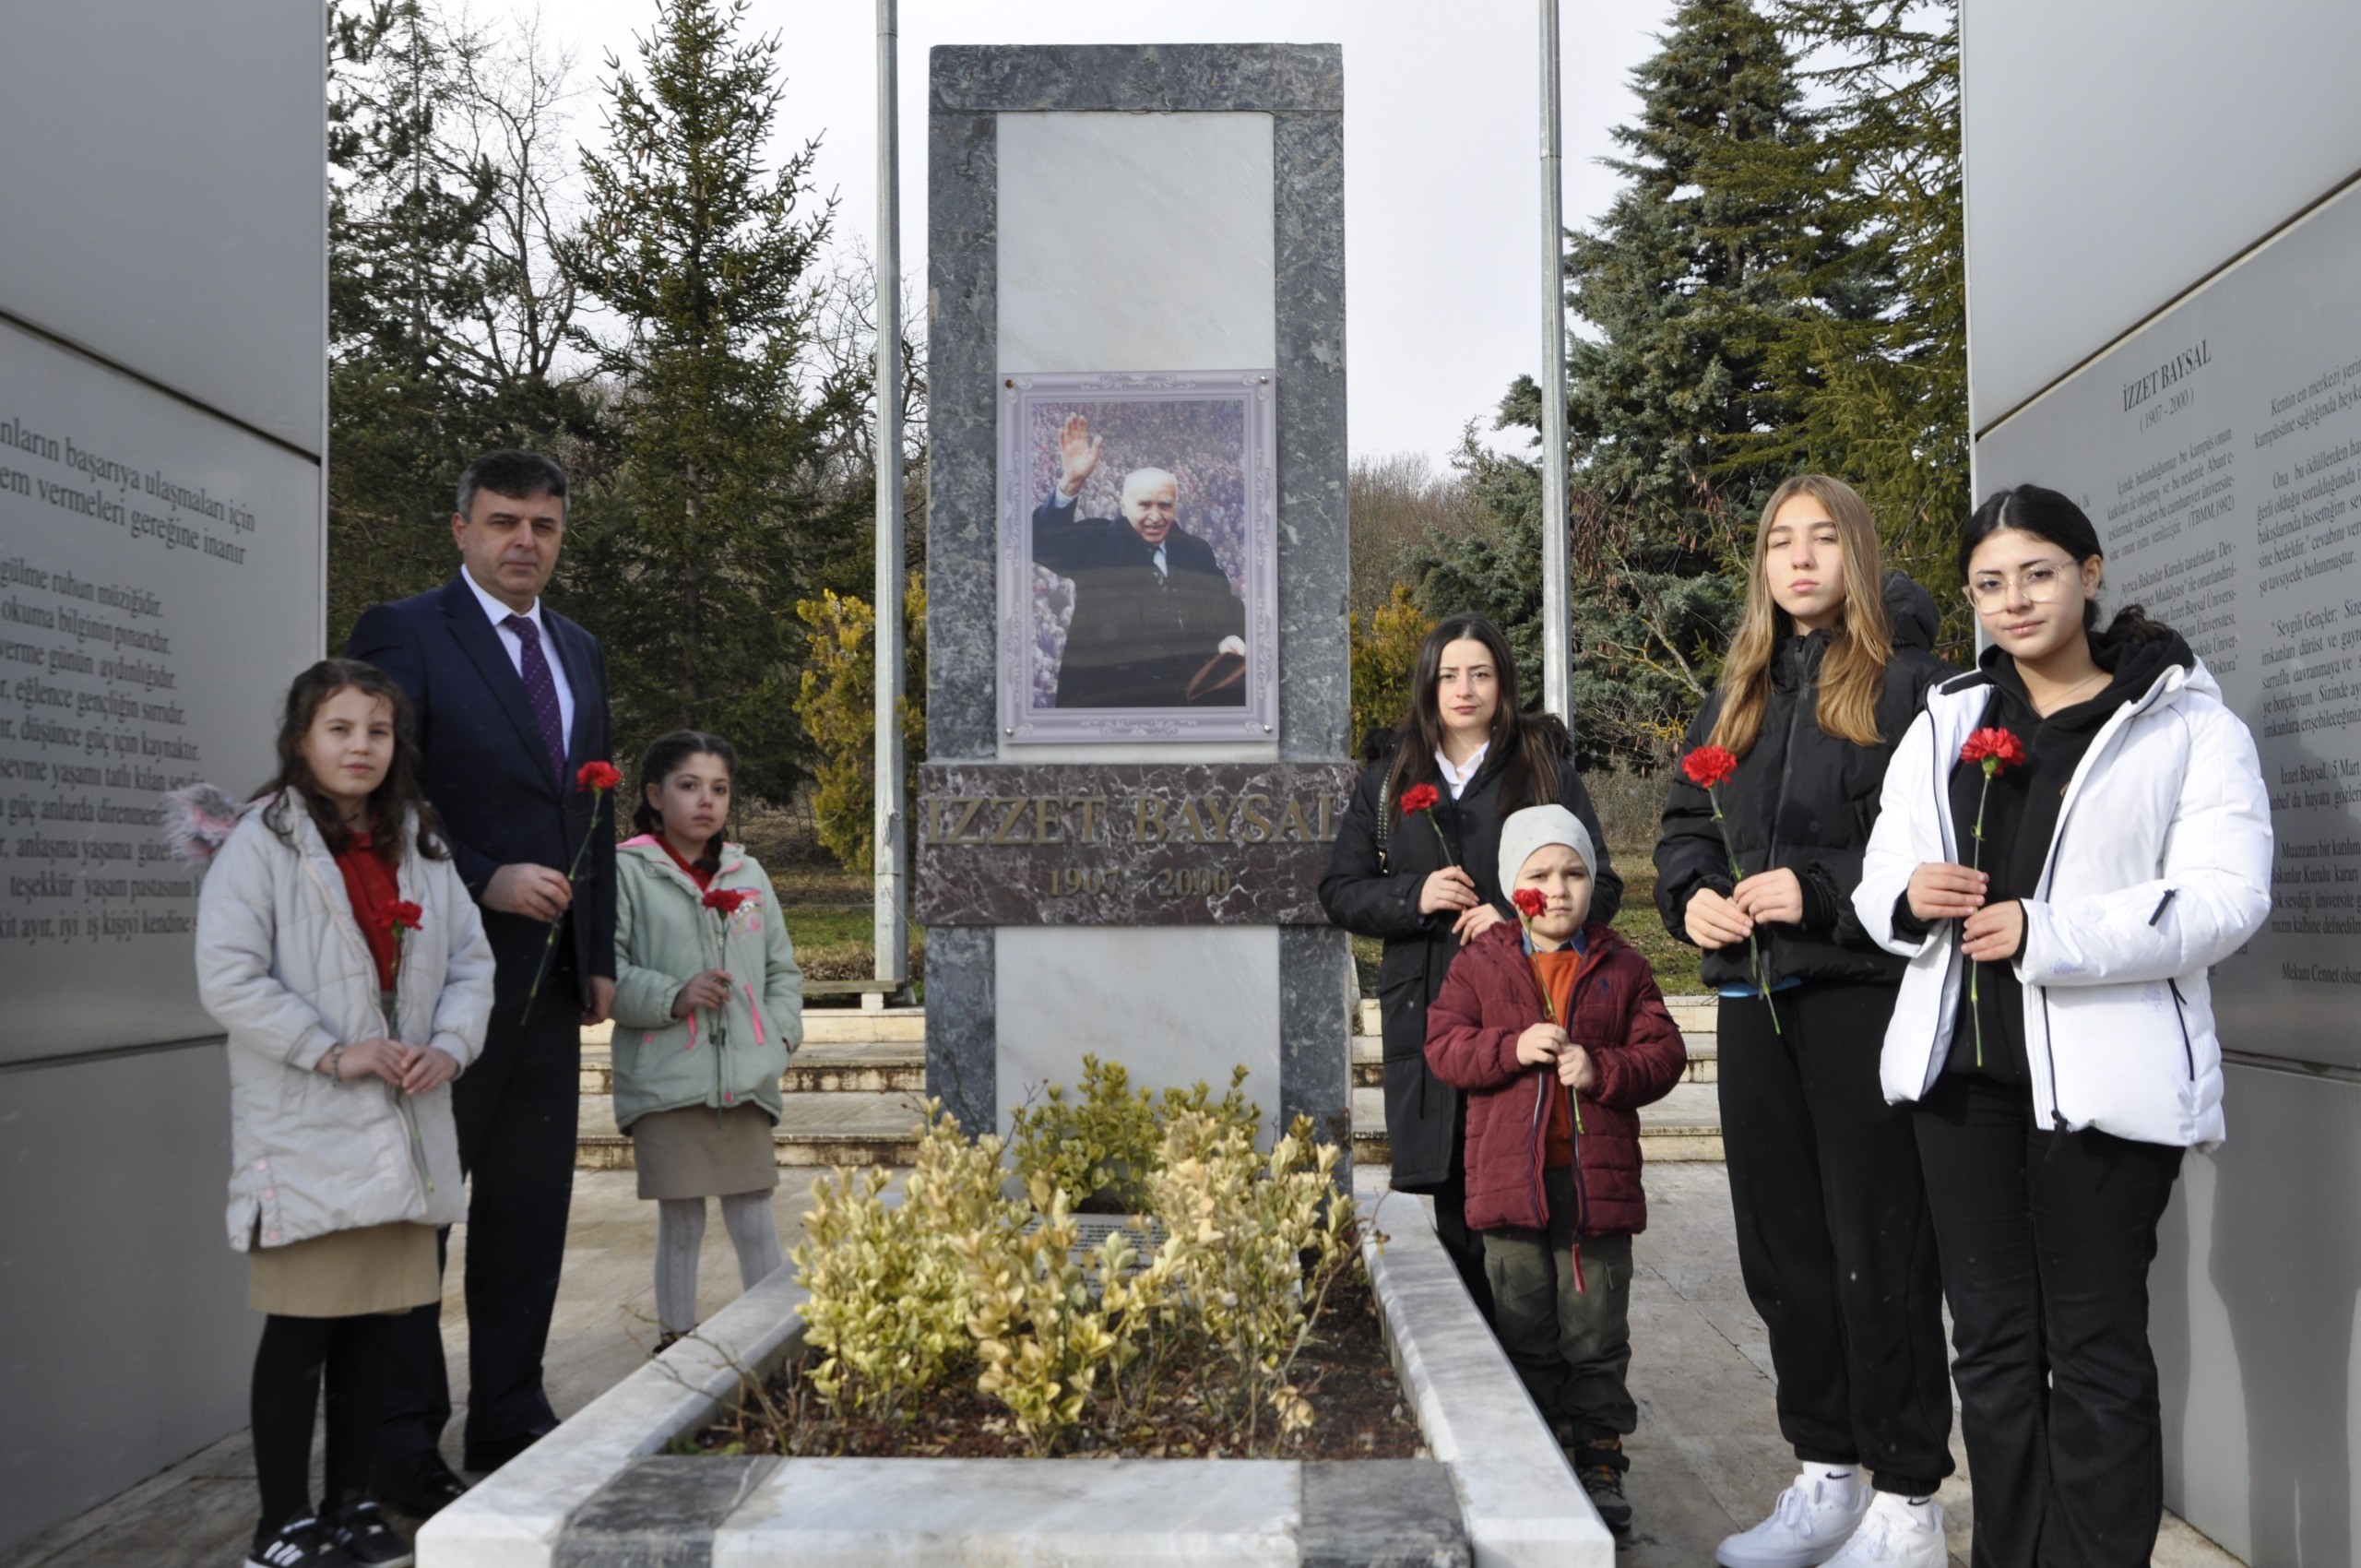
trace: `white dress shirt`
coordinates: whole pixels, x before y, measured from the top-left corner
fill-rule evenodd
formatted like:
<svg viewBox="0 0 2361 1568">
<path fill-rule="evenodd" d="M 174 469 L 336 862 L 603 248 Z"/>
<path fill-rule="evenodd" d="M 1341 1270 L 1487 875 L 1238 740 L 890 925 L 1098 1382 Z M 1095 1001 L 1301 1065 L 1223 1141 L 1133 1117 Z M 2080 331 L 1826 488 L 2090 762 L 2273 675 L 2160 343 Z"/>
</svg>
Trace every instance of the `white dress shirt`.
<svg viewBox="0 0 2361 1568">
<path fill-rule="evenodd" d="M 503 624 L 510 615 L 520 613 L 539 630 L 541 650 L 550 670 L 559 707 L 562 726 L 570 750 L 573 735 L 575 704 L 563 660 L 545 623 L 538 600 L 525 612 L 516 612 L 483 589 L 463 567 L 461 576 L 489 617 L 512 665 L 522 679 L 523 643 L 516 632 Z"/>
<path fill-rule="evenodd" d="M 1441 748 L 1436 749 L 1435 757 L 1442 778 L 1453 801 L 1460 799 L 1480 767 L 1489 750 L 1489 741 L 1477 748 L 1470 755 L 1464 766 L 1455 766 Z"/>
</svg>

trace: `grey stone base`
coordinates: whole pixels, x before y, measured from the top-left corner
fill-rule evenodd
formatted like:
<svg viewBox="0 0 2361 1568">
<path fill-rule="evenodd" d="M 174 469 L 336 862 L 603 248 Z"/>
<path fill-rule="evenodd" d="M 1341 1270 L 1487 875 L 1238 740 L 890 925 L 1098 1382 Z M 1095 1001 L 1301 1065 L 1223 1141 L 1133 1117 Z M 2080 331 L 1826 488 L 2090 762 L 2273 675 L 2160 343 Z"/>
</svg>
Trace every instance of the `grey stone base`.
<svg viewBox="0 0 2361 1568">
<path fill-rule="evenodd" d="M 1473 1559 L 1446 1467 L 1430 1460 L 1323 1464 L 1244 1460 L 706 1459 L 662 1456 L 636 1460 L 574 1514 L 557 1542 L 559 1568 L 707 1568 L 713 1564 L 860 1568 L 872 1564 L 1268 1564 L 1275 1568 L 1471 1568 Z"/>
</svg>

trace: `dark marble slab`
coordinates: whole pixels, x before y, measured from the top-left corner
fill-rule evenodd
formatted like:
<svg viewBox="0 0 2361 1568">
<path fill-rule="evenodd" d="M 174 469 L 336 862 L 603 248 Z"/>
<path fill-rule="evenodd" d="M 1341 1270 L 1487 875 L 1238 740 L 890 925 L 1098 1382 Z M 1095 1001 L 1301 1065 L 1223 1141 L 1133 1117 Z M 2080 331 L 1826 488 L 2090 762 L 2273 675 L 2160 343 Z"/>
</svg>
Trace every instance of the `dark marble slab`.
<svg viewBox="0 0 2361 1568">
<path fill-rule="evenodd" d="M 926 1043 L 926 1093 L 940 1099 L 964 1128 L 979 1134 L 997 1132 L 997 1086 L 996 932 L 993 928 L 943 926 L 928 931 L 925 962 Z"/>
<path fill-rule="evenodd" d="M 704 1568 L 712 1562 L 713 1535 L 780 1461 L 770 1456 L 652 1455 L 635 1459 L 569 1515 L 552 1549 L 552 1568 Z"/>
<path fill-rule="evenodd" d="M 996 754 L 996 680 L 997 224 L 997 119 L 991 113 L 933 113 L 929 138 L 929 375 L 927 735 L 929 755 L 943 758 L 989 758 Z"/>
<path fill-rule="evenodd" d="M 1349 1052 L 1358 988 L 1347 932 L 1331 926 L 1283 926 L 1280 931 L 1280 1076 L 1278 1115 L 1280 1125 L 1291 1125 L 1298 1115 L 1311 1117 L 1321 1141 L 1334 1143 L 1343 1151 L 1336 1180 L 1341 1190 L 1352 1190 L 1352 1155 Z"/>
<path fill-rule="evenodd" d="M 930 762 L 923 766 L 913 812 L 915 917 L 930 927 L 1049 924 L 1325 924 L 1316 896 L 1356 775 L 1350 764 L 990 764 Z"/>
<path fill-rule="evenodd" d="M 1084 111 L 1144 112 L 1240 111 L 1341 113 L 1344 85 L 1341 45 L 1260 43 L 1026 46 L 944 45 L 931 50 L 930 109 L 967 113 Z"/>
<path fill-rule="evenodd" d="M 1435 1460 L 1310 1461 L 1303 1466 L 1300 1562 L 1304 1568 L 1466 1568 L 1475 1559 L 1449 1467 Z"/>
<path fill-rule="evenodd" d="M 1291 760 L 1329 759 L 1349 754 L 1348 535 L 1346 504 L 1346 335 L 1342 114 L 1327 113 L 1275 115 L 1275 336 L 1278 376 L 1278 585 L 1281 755 Z"/>
</svg>

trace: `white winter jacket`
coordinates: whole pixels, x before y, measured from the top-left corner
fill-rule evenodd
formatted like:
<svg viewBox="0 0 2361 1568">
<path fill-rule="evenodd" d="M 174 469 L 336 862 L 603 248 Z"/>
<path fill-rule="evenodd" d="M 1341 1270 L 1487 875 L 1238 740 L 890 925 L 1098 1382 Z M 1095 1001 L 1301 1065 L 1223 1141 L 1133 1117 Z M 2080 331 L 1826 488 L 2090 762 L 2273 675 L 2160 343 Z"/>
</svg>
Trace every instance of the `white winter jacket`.
<svg viewBox="0 0 2361 1568">
<path fill-rule="evenodd" d="M 2224 1139 L 2223 1085 L 2207 970 L 2251 938 L 2268 918 L 2274 835 L 2253 739 L 2202 665 L 2171 667 L 2106 721 L 2069 781 L 2035 897 L 2024 898 L 2025 941 L 2014 968 L 2022 984 L 2035 1112 L 2044 1126 L 2091 1127 L 2152 1144 L 2211 1147 Z M 1893 754 L 1854 903 L 1866 930 L 1887 949 L 1910 958 L 1882 1048 L 1881 1080 L 1889 1102 L 1916 1100 L 1932 1088 L 1946 1062 L 1966 966 L 1958 956 L 1958 921 L 1945 920 L 1917 942 L 1893 930 L 1892 911 L 1918 863 L 1964 861 L 1950 807 L 1949 776 L 1990 696 L 1987 678 L 1973 672 L 1938 686 Z"/>
<path fill-rule="evenodd" d="M 340 1230 L 404 1220 L 445 1226 L 465 1217 L 450 1086 L 409 1098 L 375 1076 L 336 1081 L 316 1069 L 329 1048 L 386 1034 L 375 969 L 334 860 L 308 813 L 296 804 L 285 813 L 292 847 L 265 824 L 260 802 L 247 811 L 205 875 L 198 902 L 196 958 L 201 1001 L 228 1034 L 233 1161 L 226 1223 L 232 1249 L 288 1244 Z M 480 1051 L 492 1007 L 494 959 L 478 912 L 452 862 L 420 857 L 413 840 L 397 872 L 401 896 L 421 906 L 421 925 L 407 936 L 397 979 L 399 1039 L 446 1051 L 465 1067 Z"/>
</svg>

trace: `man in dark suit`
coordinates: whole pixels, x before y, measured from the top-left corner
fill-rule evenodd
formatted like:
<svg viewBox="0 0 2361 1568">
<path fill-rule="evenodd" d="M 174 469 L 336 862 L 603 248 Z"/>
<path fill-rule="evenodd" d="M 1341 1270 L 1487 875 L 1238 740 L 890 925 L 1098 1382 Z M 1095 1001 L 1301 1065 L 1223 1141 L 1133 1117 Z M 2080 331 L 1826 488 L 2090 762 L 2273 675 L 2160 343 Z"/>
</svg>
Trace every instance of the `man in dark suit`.
<svg viewBox="0 0 2361 1568">
<path fill-rule="evenodd" d="M 414 704 L 425 793 L 439 814 L 458 870 L 478 903 L 497 959 L 495 1006 L 483 1051 L 453 1088 L 462 1164 L 470 1177 L 466 1271 L 469 1379 L 464 1469 L 492 1471 L 557 1424 L 542 1385 L 542 1363 L 564 1246 L 577 1128 L 581 1026 L 605 1020 L 614 993 L 614 801 L 579 790 L 575 775 L 585 762 L 608 760 L 611 747 L 604 655 L 596 638 L 539 602 L 564 543 L 567 489 L 564 470 L 542 455 L 504 450 L 479 457 L 462 475 L 452 528 L 463 565 L 442 588 L 368 611 L 354 628 L 347 651 L 391 674 Z M 394 1374 L 372 1486 L 388 1503 L 430 1515 L 464 1490 L 438 1451 L 452 1408 L 436 1304 L 413 1311 L 397 1327 Z M 577 885 L 565 872 L 587 837 Z"/>
<path fill-rule="evenodd" d="M 1143 468 L 1125 475 L 1120 518 L 1079 518 L 1076 497 L 1098 464 L 1103 438 L 1090 435 L 1084 415 L 1070 415 L 1060 434 L 1062 478 L 1033 516 L 1032 560 L 1074 583 L 1074 605 L 1059 676 L 1057 703 L 1061 708 L 1244 705 L 1245 612 L 1208 542 L 1177 528 L 1178 481 L 1168 470 Z"/>
</svg>

